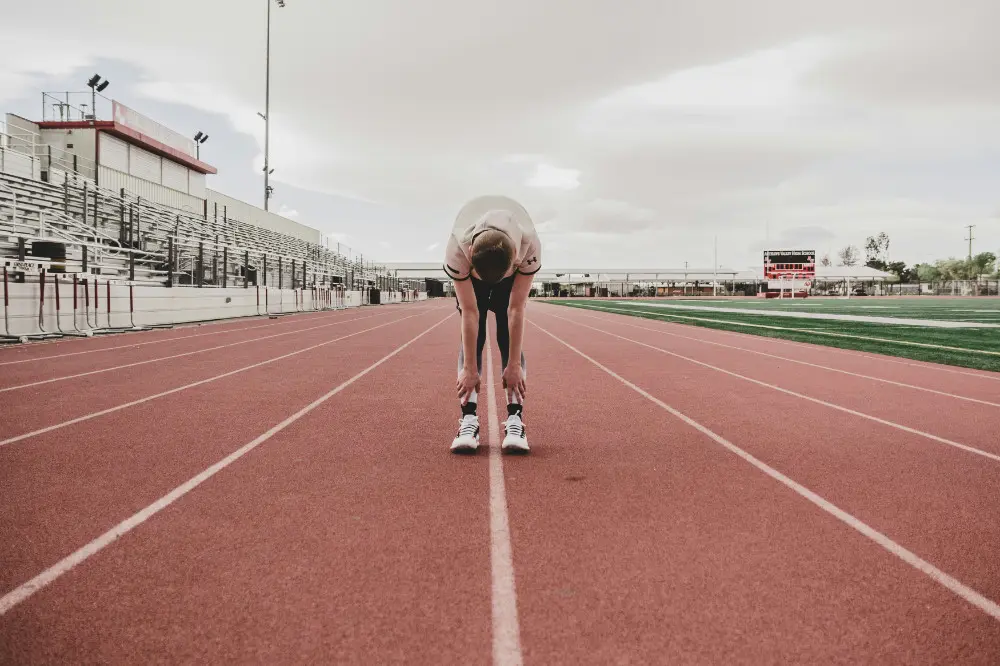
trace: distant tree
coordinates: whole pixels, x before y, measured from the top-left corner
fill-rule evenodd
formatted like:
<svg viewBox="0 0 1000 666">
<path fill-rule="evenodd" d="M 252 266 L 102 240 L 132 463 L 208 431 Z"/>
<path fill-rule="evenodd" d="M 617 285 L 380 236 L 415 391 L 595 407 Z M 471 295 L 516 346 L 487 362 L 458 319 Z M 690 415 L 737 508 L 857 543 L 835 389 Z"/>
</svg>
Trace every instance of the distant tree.
<svg viewBox="0 0 1000 666">
<path fill-rule="evenodd" d="M 949 258 L 950 259 L 937 261 L 935 265 L 940 275 L 940 279 L 947 280 L 965 280 L 969 278 L 969 266 L 968 261 L 963 259 Z"/>
<path fill-rule="evenodd" d="M 901 282 L 907 282 L 911 280 L 907 278 L 916 274 L 911 272 L 913 271 L 907 269 L 905 262 L 899 261 L 896 262 L 892 262 L 886 265 L 885 268 L 880 269 L 896 275 Z"/>
<path fill-rule="evenodd" d="M 985 275 L 991 274 L 995 271 L 996 267 L 997 256 L 991 252 L 984 252 L 974 256 L 968 269 L 969 277 L 978 279 Z"/>
<path fill-rule="evenodd" d="M 912 269 L 916 272 L 919 282 L 933 282 L 941 279 L 941 273 L 937 266 L 929 264 L 920 263 L 915 265 Z"/>
<path fill-rule="evenodd" d="M 870 259 L 866 261 L 865 265 L 872 268 L 883 271 L 888 271 L 890 266 L 880 259 Z"/>
<path fill-rule="evenodd" d="M 826 267 L 832 266 L 832 262 L 830 258 L 829 253 L 825 253 L 820 260 L 820 265 Z"/>
<path fill-rule="evenodd" d="M 859 258 L 859 251 L 855 246 L 850 245 L 843 248 L 837 253 L 841 266 L 850 267 L 857 265 Z"/>
<path fill-rule="evenodd" d="M 867 265 L 885 270 L 886 263 L 888 259 L 889 239 L 888 235 L 884 232 L 880 232 L 877 236 L 869 236 L 866 240 L 865 248 L 866 254 L 866 265 Z"/>
</svg>

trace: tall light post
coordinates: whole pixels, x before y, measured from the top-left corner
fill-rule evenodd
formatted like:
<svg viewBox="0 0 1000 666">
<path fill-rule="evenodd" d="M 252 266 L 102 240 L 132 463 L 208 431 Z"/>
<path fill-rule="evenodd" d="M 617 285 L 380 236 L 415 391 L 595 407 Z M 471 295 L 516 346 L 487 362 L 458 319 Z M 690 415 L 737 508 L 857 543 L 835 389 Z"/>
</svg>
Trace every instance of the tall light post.
<svg viewBox="0 0 1000 666">
<path fill-rule="evenodd" d="M 265 152 L 264 175 L 264 208 L 267 212 L 271 190 L 269 186 L 269 123 L 270 119 L 269 106 L 270 59 L 270 26 L 271 8 L 272 0 L 266 0 L 267 4 L 267 24 L 266 57 L 265 110 L 264 115 L 265 121 Z M 285 6 L 285 0 L 273 0 L 282 8 Z"/>
<path fill-rule="evenodd" d="M 109 86 L 109 81 L 105 79 L 102 81 L 101 75 L 96 74 L 88 80 L 87 84 L 92 90 L 92 101 L 91 114 L 94 120 L 97 120 L 96 110 L 96 99 L 97 93 L 101 92 Z"/>
<path fill-rule="evenodd" d="M 193 138 L 196 144 L 196 158 L 200 160 L 200 145 L 204 143 L 209 138 L 208 135 L 203 133 L 204 132 L 199 131 Z"/>
</svg>

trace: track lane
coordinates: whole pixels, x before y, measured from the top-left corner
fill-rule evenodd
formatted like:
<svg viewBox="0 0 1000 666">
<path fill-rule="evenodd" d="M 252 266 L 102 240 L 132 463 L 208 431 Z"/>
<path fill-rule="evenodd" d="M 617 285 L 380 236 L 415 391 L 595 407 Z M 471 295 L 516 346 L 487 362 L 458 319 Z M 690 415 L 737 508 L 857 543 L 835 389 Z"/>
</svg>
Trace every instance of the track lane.
<svg viewBox="0 0 1000 666">
<path fill-rule="evenodd" d="M 134 400 L 168 391 L 175 391 L 194 383 L 205 381 L 276 357 L 312 346 L 349 332 L 360 330 L 388 321 L 420 314 L 424 309 L 409 309 L 360 315 L 354 318 L 314 324 L 323 327 L 299 332 L 286 336 L 251 342 L 204 354 L 199 354 L 173 359 L 157 366 L 152 373 L 148 364 L 119 369 L 115 371 L 76 378 L 63 387 L 57 384 L 45 384 L 0 394 L 7 403 L 4 408 L 5 418 L 0 424 L 0 448 L 25 435 Z"/>
<path fill-rule="evenodd" d="M 344 316 L 345 311 L 329 312 L 325 316 L 283 321 L 280 326 L 271 326 L 232 330 L 208 337 L 184 338 L 168 341 L 169 345 L 135 345 L 114 349 L 114 353 L 79 355 L 47 362 L 41 361 L 0 367 L 0 391 L 8 391 L 19 386 L 40 382 L 58 383 L 81 373 L 95 373 L 112 370 L 128 364 L 164 362 L 185 354 L 190 355 L 265 339 L 280 339 L 299 331 L 314 330 L 318 327 L 361 317 L 369 317 L 376 313 L 371 311 L 355 312 Z"/>
<path fill-rule="evenodd" d="M 0 636 L 9 657 L 21 662 L 38 660 L 124 662 L 149 661 L 387 663 L 490 664 L 490 602 L 487 456 L 459 457 L 447 452 L 458 416 L 453 400 L 442 399 L 442 387 L 454 384 L 455 327 L 447 322 L 287 428 L 147 522 L 0 618 Z M 313 373 L 312 397 L 328 389 L 340 379 L 327 370 Z M 447 312 L 424 318 L 425 328 Z"/>
<path fill-rule="evenodd" d="M 772 385 L 894 423 L 989 452 L 994 456 L 993 462 L 1000 465 L 1000 442 L 991 423 L 1000 424 L 1000 394 L 987 401 L 976 402 L 961 393 L 951 396 L 879 382 L 863 377 L 790 362 L 771 356 L 749 353 L 738 348 L 707 344 L 687 336 L 668 335 L 625 318 L 609 320 L 602 324 L 578 311 L 560 312 L 547 308 L 546 313 L 598 329 L 612 330 L 617 334 L 667 349 L 672 352 Z M 747 382 L 748 389 L 765 394 L 774 390 Z"/>
<path fill-rule="evenodd" d="M 504 458 L 525 663 L 895 663 L 988 663 L 1000 650 L 994 621 L 907 565 L 750 466 L 551 339 L 529 323 L 527 334 L 530 394 L 525 417 L 533 452 L 529 456 Z M 640 383 L 658 373 L 647 357 L 623 370 L 620 363 L 633 353 L 603 346 L 611 366 Z M 532 311 L 529 322 L 543 319 Z"/>
<path fill-rule="evenodd" d="M 994 509 L 1000 497 L 1000 465 L 949 447 L 776 392 L 749 389 L 745 382 L 654 350 L 584 328 L 580 323 L 551 316 L 536 312 L 534 320 L 591 356 L 628 376 L 640 377 L 646 390 L 707 426 L 775 468 L 793 478 L 989 598 L 1000 599 L 1000 561 L 992 555 L 1000 548 L 1000 519 Z"/>
<path fill-rule="evenodd" d="M 1000 389 L 1000 373 L 950 366 L 807 343 L 693 326 L 660 320 L 642 318 L 628 314 L 615 314 L 609 311 L 553 306 L 560 309 L 585 312 L 592 315 L 612 319 L 625 319 L 646 325 L 658 327 L 681 336 L 690 336 L 822 364 L 831 365 L 848 371 L 879 376 L 949 392 L 960 393 L 987 400 L 995 400 Z M 631 308 L 641 313 L 649 309 Z"/>
<path fill-rule="evenodd" d="M 415 317 L 386 324 L 381 327 L 317 349 L 182 392 L 169 399 L 148 402 L 0 448 L 0 469 L 6 470 L 0 500 L 6 508 L 0 515 L 0 533 L 10 536 L 0 544 L 0 590 L 7 591 L 153 499 L 273 425 L 281 416 L 315 397 L 317 382 L 347 377 L 393 348 L 401 340 L 447 313 L 431 307 Z"/>
<path fill-rule="evenodd" d="M 23 364 L 78 357 L 83 355 L 98 354 L 138 346 L 160 345 L 188 339 L 203 339 L 234 332 L 273 328 L 327 314 L 331 311 L 290 313 L 273 320 L 266 315 L 241 317 L 223 321 L 182 324 L 170 329 L 153 329 L 146 331 L 98 335 L 90 338 L 71 337 L 38 341 L 23 345 L 11 345 L 0 347 L 0 368 L 15 367 Z M 347 312 L 351 310 L 341 310 L 333 312 Z"/>
</svg>

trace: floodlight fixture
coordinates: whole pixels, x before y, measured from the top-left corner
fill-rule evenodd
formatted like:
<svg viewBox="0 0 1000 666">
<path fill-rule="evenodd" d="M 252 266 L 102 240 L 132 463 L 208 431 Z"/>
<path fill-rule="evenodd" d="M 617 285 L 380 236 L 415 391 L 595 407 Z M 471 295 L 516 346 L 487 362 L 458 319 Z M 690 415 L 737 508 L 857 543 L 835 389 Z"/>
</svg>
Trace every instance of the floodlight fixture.
<svg viewBox="0 0 1000 666">
<path fill-rule="evenodd" d="M 96 94 L 106 89 L 110 82 L 107 80 L 102 80 L 101 74 L 95 73 L 87 82 L 88 87 L 92 88 L 92 95 L 91 118 L 96 120 L 97 116 Z"/>
</svg>

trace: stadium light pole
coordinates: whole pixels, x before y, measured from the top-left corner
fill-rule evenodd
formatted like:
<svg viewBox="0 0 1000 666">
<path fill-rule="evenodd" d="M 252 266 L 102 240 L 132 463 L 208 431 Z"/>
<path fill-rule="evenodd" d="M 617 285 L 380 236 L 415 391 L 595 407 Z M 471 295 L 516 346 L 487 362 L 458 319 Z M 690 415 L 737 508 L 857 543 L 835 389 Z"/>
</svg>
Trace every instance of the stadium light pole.
<svg viewBox="0 0 1000 666">
<path fill-rule="evenodd" d="M 96 96 L 98 92 L 101 92 L 108 87 L 110 82 L 104 78 L 103 82 L 100 74 L 96 74 L 88 80 L 87 85 L 92 89 L 92 107 L 91 111 L 94 120 L 97 120 L 96 110 Z"/>
<path fill-rule="evenodd" d="M 264 114 L 265 124 L 265 151 L 264 174 L 264 209 L 266 212 L 269 208 L 270 189 L 269 184 L 269 124 L 270 120 L 269 105 L 270 61 L 270 34 L 271 12 L 272 0 L 266 0 L 267 4 L 267 27 L 266 50 L 266 71 L 265 94 L 265 110 Z M 285 0 L 273 0 L 282 8 L 285 6 Z"/>
<path fill-rule="evenodd" d="M 196 144 L 196 158 L 200 160 L 200 145 L 204 143 L 209 138 L 208 135 L 203 133 L 204 132 L 199 131 L 193 138 Z"/>
</svg>

